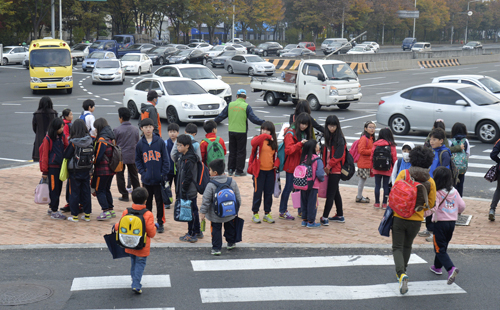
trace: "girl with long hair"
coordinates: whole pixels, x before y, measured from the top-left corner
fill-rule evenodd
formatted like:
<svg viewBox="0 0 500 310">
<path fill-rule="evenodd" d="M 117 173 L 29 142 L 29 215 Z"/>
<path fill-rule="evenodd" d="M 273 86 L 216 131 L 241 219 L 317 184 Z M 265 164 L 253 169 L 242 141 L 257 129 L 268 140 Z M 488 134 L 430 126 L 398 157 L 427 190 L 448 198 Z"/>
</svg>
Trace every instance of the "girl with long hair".
<svg viewBox="0 0 500 310">
<path fill-rule="evenodd" d="M 54 118 L 57 118 L 57 111 L 53 110 L 53 104 L 51 98 L 47 96 L 45 96 L 40 99 L 37 111 L 33 113 L 32 125 L 33 131 L 36 135 L 33 148 L 32 158 L 35 162 L 39 160 L 39 148 L 42 143 L 45 136 L 48 130 L 50 124 Z"/>
<path fill-rule="evenodd" d="M 380 130 L 377 141 L 373 145 L 370 160 L 373 164 L 374 157 L 374 153 L 379 146 L 379 149 L 384 148 L 388 148 L 390 151 L 390 156 L 385 159 L 387 163 L 387 168 L 381 169 L 376 169 L 375 165 L 371 171 L 375 177 L 375 202 L 374 207 L 379 210 L 380 206 L 380 193 L 381 185 L 382 183 L 384 194 L 382 204 L 382 209 L 386 209 L 387 205 L 387 201 L 389 193 L 389 182 L 392 172 L 393 168 L 397 161 L 397 155 L 396 144 L 391 130 L 387 128 L 384 128 Z"/>
<path fill-rule="evenodd" d="M 357 164 L 357 174 L 359 178 L 358 185 L 358 192 L 356 198 L 356 203 L 369 203 L 370 199 L 362 195 L 364 187 L 366 181 L 370 176 L 372 165 L 370 158 L 371 157 L 373 144 L 375 140 L 375 136 L 376 124 L 371 121 L 367 121 L 364 125 L 364 130 L 358 143 L 358 148 L 359 158 Z"/>
</svg>

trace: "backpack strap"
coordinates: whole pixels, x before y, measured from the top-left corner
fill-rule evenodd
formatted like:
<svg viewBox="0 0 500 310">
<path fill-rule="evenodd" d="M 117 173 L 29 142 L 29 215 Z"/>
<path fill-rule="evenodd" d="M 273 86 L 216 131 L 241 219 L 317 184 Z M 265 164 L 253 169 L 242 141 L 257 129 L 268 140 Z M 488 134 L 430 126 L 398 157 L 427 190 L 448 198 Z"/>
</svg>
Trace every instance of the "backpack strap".
<svg viewBox="0 0 500 310">
<path fill-rule="evenodd" d="M 52 149 L 53 144 L 52 140 L 47 134 L 45 137 L 49 143 L 49 153 Z"/>
<path fill-rule="evenodd" d="M 201 141 L 205 141 L 208 145 L 209 144 L 213 141 L 211 141 L 207 138 L 205 138 Z"/>
<path fill-rule="evenodd" d="M 232 179 L 231 177 L 228 177 L 226 182 L 225 185 L 228 185 L 226 186 L 231 187 Z"/>
</svg>

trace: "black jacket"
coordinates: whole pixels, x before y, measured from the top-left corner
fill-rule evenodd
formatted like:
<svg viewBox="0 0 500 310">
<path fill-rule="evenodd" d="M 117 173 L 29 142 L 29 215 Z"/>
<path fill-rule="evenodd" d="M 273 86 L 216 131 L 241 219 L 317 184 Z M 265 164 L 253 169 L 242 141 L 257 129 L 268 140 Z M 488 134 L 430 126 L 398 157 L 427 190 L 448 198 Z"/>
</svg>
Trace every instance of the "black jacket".
<svg viewBox="0 0 500 310">
<path fill-rule="evenodd" d="M 197 166 L 198 158 L 191 146 L 183 156 L 180 152 L 176 159 L 177 166 L 177 176 L 176 197 L 183 199 L 196 199 L 197 195 L 197 191 L 195 183 L 197 176 Z"/>
</svg>

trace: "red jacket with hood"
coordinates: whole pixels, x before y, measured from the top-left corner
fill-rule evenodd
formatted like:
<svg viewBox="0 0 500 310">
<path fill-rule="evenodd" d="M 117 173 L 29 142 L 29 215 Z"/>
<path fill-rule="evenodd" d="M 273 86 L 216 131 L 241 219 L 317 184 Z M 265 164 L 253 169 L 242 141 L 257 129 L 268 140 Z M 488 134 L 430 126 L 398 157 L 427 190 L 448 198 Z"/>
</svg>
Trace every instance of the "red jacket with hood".
<svg viewBox="0 0 500 310">
<path fill-rule="evenodd" d="M 289 128 L 285 133 L 284 141 L 285 145 L 285 150 L 286 160 L 283 169 L 288 173 L 293 173 L 295 169 L 300 163 L 300 159 L 302 151 L 303 145 L 300 140 L 297 139 L 295 130 L 293 128 Z"/>
<path fill-rule="evenodd" d="M 260 155 L 262 151 L 262 147 L 264 143 L 272 138 L 272 136 L 268 134 L 262 134 L 257 136 L 256 136 L 251 140 L 252 150 L 249 161 L 248 166 L 249 167 L 251 167 L 256 158 L 260 158 Z M 277 149 L 274 154 L 274 167 L 279 167 L 280 163 L 279 157 L 278 159 L 277 156 Z M 258 178 L 258 174 L 260 170 L 257 170 L 256 173 L 253 174 L 255 178 Z M 258 148 L 259 152 L 258 156 L 255 156 Z"/>
</svg>

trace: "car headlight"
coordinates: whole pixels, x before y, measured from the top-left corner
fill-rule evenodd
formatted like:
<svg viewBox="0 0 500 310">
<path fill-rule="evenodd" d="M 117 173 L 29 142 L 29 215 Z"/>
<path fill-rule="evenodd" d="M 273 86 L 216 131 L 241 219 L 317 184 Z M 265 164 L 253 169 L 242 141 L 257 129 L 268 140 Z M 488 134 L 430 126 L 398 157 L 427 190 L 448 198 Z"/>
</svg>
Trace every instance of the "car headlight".
<svg viewBox="0 0 500 310">
<path fill-rule="evenodd" d="M 182 108 L 192 110 L 196 109 L 198 107 L 195 104 L 183 101 L 182 103 L 181 101 L 181 104 Z"/>
<path fill-rule="evenodd" d="M 255 67 L 258 69 L 261 70 L 265 69 L 264 68 L 264 67 L 259 65 Z"/>
<path fill-rule="evenodd" d="M 227 104 L 225 100 L 223 99 L 221 99 L 221 104 L 220 108 L 223 109 L 225 108 Z"/>
<path fill-rule="evenodd" d="M 73 80 L 73 77 L 71 76 L 67 76 L 65 77 L 60 81 L 63 82 L 69 82 Z"/>
<path fill-rule="evenodd" d="M 41 79 L 40 79 L 36 77 L 31 77 L 31 82 L 34 83 L 42 83 Z"/>
<path fill-rule="evenodd" d="M 330 86 L 330 88 L 329 95 L 332 96 L 336 96 L 338 95 L 338 91 L 336 87 L 334 86 Z"/>
<path fill-rule="evenodd" d="M 226 96 L 232 96 L 232 92 L 231 87 L 228 87 L 226 91 Z"/>
<path fill-rule="evenodd" d="M 115 73 L 118 74 L 122 74 L 122 70 L 119 70 Z"/>
</svg>

